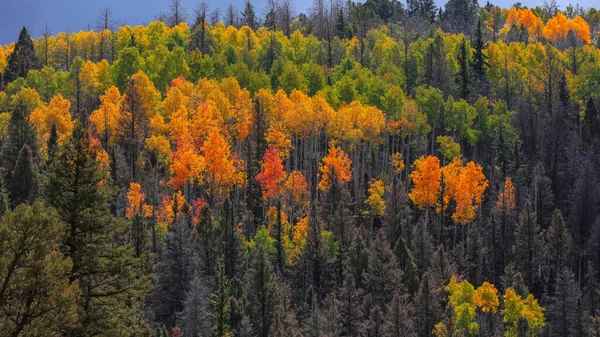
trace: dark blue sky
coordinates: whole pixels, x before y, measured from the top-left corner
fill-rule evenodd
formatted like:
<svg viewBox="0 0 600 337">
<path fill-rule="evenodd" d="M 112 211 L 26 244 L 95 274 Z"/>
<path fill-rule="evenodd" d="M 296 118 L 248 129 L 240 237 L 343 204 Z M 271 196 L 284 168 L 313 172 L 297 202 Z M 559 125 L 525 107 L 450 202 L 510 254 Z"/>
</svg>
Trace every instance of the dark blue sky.
<svg viewBox="0 0 600 337">
<path fill-rule="evenodd" d="M 95 26 L 101 9 L 108 7 L 112 9 L 114 22 L 135 25 L 150 22 L 157 13 L 168 10 L 169 0 L 0 0 L 0 10 L 2 14 L 0 20 L 0 44 L 7 44 L 17 39 L 21 26 L 26 26 L 32 36 L 38 37 L 46 22 L 54 34 L 61 31 L 77 31 L 87 29 L 88 25 Z M 211 10 L 216 7 L 220 7 L 222 14 L 230 1 L 206 0 Z M 312 4 L 312 0 L 295 0 L 296 10 L 300 13 Z M 184 5 L 188 8 L 188 13 L 202 0 L 183 0 Z M 258 12 L 262 14 L 262 9 L 266 0 L 252 0 Z M 493 3 L 506 7 L 518 0 L 494 0 Z M 520 0 L 525 5 L 534 5 L 541 4 L 543 0 Z M 243 0 L 233 0 L 232 2 L 240 11 L 243 4 Z M 589 6 L 597 0 L 580 0 L 580 5 Z M 562 9 L 571 1 L 568 0 L 557 0 Z M 437 0 L 438 4 L 444 3 L 444 0 Z M 479 0 L 484 4 L 484 0 Z"/>
</svg>

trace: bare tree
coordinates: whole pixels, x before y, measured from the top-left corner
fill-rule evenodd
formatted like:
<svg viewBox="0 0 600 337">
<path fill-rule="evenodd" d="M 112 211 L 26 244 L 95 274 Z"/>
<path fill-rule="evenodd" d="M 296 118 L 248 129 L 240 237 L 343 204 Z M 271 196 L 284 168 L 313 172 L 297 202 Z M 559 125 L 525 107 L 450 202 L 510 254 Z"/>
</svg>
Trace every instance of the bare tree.
<svg viewBox="0 0 600 337">
<path fill-rule="evenodd" d="M 215 8 L 210 14 L 210 25 L 215 26 L 219 21 L 221 16 L 221 12 L 219 8 Z"/>
<path fill-rule="evenodd" d="M 102 9 L 99 14 L 97 18 L 97 30 L 101 31 L 106 30 L 110 30 L 112 31 L 114 27 L 114 22 L 112 19 L 112 11 L 110 8 L 106 7 L 107 8 Z"/>
<path fill-rule="evenodd" d="M 280 27 L 286 36 L 288 36 L 291 34 L 292 24 L 296 17 L 296 13 L 293 1 L 289 0 L 281 0 L 279 3 L 279 7 L 277 12 L 277 17 Z"/>
<path fill-rule="evenodd" d="M 238 12 L 232 4 L 230 3 L 227 9 L 226 15 L 225 22 L 227 26 L 231 26 L 238 27 Z"/>
<path fill-rule="evenodd" d="M 182 5 L 182 0 L 170 0 L 170 4 L 169 6 L 170 12 L 168 16 L 168 24 L 172 27 L 176 26 L 183 22 L 187 20 L 187 12 L 186 8 Z"/>
<path fill-rule="evenodd" d="M 201 2 L 194 11 L 195 12 L 195 16 L 191 46 L 192 49 L 200 49 L 201 53 L 206 53 L 206 23 L 208 8 L 209 7 L 205 2 Z"/>
<path fill-rule="evenodd" d="M 42 54 L 43 52 L 42 58 L 43 64 L 44 66 L 48 66 L 49 58 L 49 39 L 52 35 L 52 33 L 47 23 L 46 23 L 43 30 L 41 34 L 44 42 L 43 49 Z"/>
</svg>

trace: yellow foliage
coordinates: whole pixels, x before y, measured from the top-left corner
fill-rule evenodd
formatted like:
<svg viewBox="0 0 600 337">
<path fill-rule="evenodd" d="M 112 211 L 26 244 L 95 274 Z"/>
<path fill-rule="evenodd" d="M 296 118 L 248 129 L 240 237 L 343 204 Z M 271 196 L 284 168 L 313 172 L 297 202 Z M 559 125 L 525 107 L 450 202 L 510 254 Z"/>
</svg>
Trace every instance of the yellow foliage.
<svg viewBox="0 0 600 337">
<path fill-rule="evenodd" d="M 383 198 L 385 191 L 385 187 L 383 181 L 379 180 L 372 180 L 369 184 L 369 196 L 365 202 L 370 207 L 370 211 L 366 212 L 372 216 L 384 216 L 386 207 L 385 201 Z"/>
<path fill-rule="evenodd" d="M 37 131 L 41 152 L 46 153 L 48 141 L 53 124 L 56 126 L 56 130 L 58 134 L 58 141 L 60 145 L 70 134 L 73 128 L 74 124 L 71 118 L 70 110 L 71 102 L 59 94 L 52 98 L 48 106 L 35 109 L 30 115 L 30 121 L 35 127 Z"/>
<path fill-rule="evenodd" d="M 323 191 L 327 191 L 331 188 L 333 184 L 341 185 L 350 181 L 352 175 L 351 160 L 341 148 L 334 146 L 329 148 L 329 154 L 322 159 L 319 167 L 320 175 L 320 180 L 318 187 Z"/>
<path fill-rule="evenodd" d="M 395 152 L 392 156 L 391 161 L 393 169 L 396 174 L 399 174 L 404 170 L 405 166 L 403 158 L 403 154 L 398 152 Z"/>
</svg>

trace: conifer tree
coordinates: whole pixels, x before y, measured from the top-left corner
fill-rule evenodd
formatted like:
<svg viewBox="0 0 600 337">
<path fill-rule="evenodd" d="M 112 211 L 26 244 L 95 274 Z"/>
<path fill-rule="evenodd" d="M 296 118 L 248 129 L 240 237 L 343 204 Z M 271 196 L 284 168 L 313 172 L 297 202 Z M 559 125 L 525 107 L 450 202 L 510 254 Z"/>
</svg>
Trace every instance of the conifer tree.
<svg viewBox="0 0 600 337">
<path fill-rule="evenodd" d="M 126 328 L 135 330 L 140 328 L 140 317 L 134 314 L 135 309 L 131 301 L 137 301 L 144 297 L 147 289 L 147 277 L 139 272 L 139 261 L 134 258 L 132 246 L 122 243 L 127 241 L 128 227 L 126 223 L 114 217 L 109 211 L 109 202 L 113 197 L 113 191 L 107 180 L 107 174 L 97 160 L 97 153 L 90 145 L 89 136 L 81 124 L 77 124 L 56 157 L 55 161 L 49 169 L 43 188 L 44 196 L 48 203 L 56 209 L 59 217 L 66 225 L 63 247 L 64 252 L 72 261 L 72 268 L 68 271 L 69 283 L 78 283 L 81 289 L 81 294 L 78 301 L 79 311 L 78 323 L 66 332 L 67 335 L 88 336 L 108 336 L 116 334 Z"/>
<path fill-rule="evenodd" d="M 220 261 L 217 264 L 215 273 L 213 278 L 215 291 L 209 295 L 209 302 L 212 308 L 211 317 L 213 327 L 212 330 L 212 335 L 216 337 L 219 336 L 227 336 L 230 332 L 230 325 L 229 321 L 230 313 L 230 286 L 229 281 L 225 272 L 224 262 Z"/>
<path fill-rule="evenodd" d="M 183 310 L 186 293 L 189 289 L 190 283 L 194 270 L 194 261 L 190 220 L 188 214 L 185 213 L 177 216 L 169 228 L 166 240 L 157 263 L 156 270 L 156 283 L 153 291 L 152 298 L 153 308 L 156 321 L 168 327 L 174 327 L 178 320 L 179 313 Z"/>
<path fill-rule="evenodd" d="M 521 273 L 524 279 L 525 285 L 531 288 L 535 286 L 540 282 L 539 273 L 540 258 L 543 252 L 543 237 L 535 215 L 531 209 L 531 205 L 528 201 L 520 215 L 514 235 L 515 242 L 512 248 L 514 259 L 513 259 L 516 270 Z"/>
<path fill-rule="evenodd" d="M 268 337 L 276 312 L 278 306 L 282 300 L 281 288 L 279 284 L 278 276 L 276 275 L 273 267 L 269 261 L 265 248 L 260 244 L 256 249 L 253 264 L 246 277 L 246 292 L 249 304 L 249 314 L 250 322 L 255 332 L 257 337 Z"/>
<path fill-rule="evenodd" d="M 8 189 L 11 201 L 13 207 L 25 202 L 32 203 L 38 194 L 38 190 L 37 175 L 33 161 L 31 149 L 29 148 L 27 144 L 24 144 L 18 156 L 17 161 L 8 181 Z"/>
<path fill-rule="evenodd" d="M 575 325 L 577 321 L 577 308 L 581 293 L 578 285 L 574 279 L 573 273 L 565 267 L 558 273 L 552 294 L 547 300 L 548 305 L 546 311 L 549 335 L 552 336 L 573 336 Z"/>
<path fill-rule="evenodd" d="M 4 71 L 3 80 L 6 85 L 20 77 L 25 78 L 30 70 L 35 69 L 41 69 L 41 63 L 35 52 L 33 41 L 26 28 L 23 27 L 20 33 L 19 38 L 14 48 L 13 52 L 9 55 L 6 68 Z"/>
<path fill-rule="evenodd" d="M 256 30 L 258 27 L 258 19 L 257 19 L 253 4 L 249 1 L 251 0 L 245 0 L 244 11 L 240 14 L 242 14 L 242 25 L 243 25 L 247 26 L 253 30 Z"/>
</svg>

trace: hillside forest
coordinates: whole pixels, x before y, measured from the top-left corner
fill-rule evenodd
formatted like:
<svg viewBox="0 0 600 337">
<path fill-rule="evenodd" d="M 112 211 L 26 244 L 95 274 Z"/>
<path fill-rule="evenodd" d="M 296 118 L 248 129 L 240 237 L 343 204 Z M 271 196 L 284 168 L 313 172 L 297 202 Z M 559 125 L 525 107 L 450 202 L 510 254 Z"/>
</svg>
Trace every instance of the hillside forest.
<svg viewBox="0 0 600 337">
<path fill-rule="evenodd" d="M 297 12 L 291 0 L 270 0 L 259 10 L 248 0 L 243 7 L 213 8 L 187 0 L 169 0 L 170 10 L 146 25 L 115 24 L 111 9 L 103 10 L 96 25 L 80 32 L 28 32 L 25 26 L 14 43 L 0 47 L 0 336 L 93 337 L 356 336 L 375 337 L 535 336 L 600 337 L 600 11 L 575 5 L 561 8 L 553 1 L 529 8 L 517 3 L 510 9 L 471 0 L 451 0 L 439 9 L 432 0 L 368 0 L 364 3 L 316 0 L 304 13 Z"/>
</svg>

